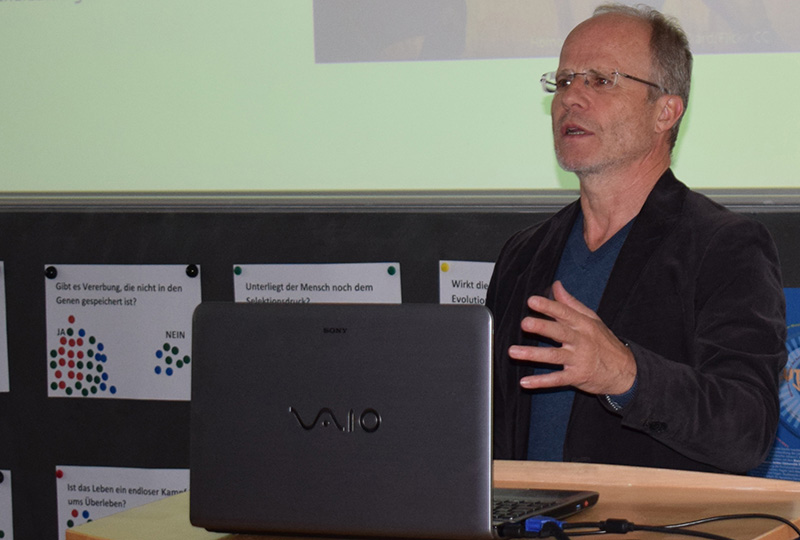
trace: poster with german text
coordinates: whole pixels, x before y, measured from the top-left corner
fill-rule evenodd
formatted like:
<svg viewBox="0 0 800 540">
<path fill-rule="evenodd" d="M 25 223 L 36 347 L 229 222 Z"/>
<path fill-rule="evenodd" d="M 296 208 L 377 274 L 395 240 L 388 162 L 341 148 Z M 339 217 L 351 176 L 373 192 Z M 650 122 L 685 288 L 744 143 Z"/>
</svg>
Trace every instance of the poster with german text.
<svg viewBox="0 0 800 540">
<path fill-rule="evenodd" d="M 400 266 L 397 262 L 380 263 L 293 264 L 245 264 L 235 265 L 233 269 L 235 298 L 236 302 L 261 303 L 401 303 L 402 299 L 401 289 Z"/>
<path fill-rule="evenodd" d="M 189 469 L 153 469 L 73 466 L 56 466 L 56 488 L 57 498 L 59 538 L 64 539 L 67 529 L 145 504 L 187 491 L 189 487 Z"/>
<path fill-rule="evenodd" d="M 0 537 L 4 540 L 13 540 L 14 536 L 13 529 L 12 495 L 11 482 L 11 471 L 0 469 Z"/>
<path fill-rule="evenodd" d="M 4 262 L 0 260 L 0 392 L 10 392 L 10 385 L 8 367 L 7 327 L 6 320 L 6 284 Z"/>
<path fill-rule="evenodd" d="M 439 296 L 441 304 L 473 304 L 484 305 L 487 291 L 494 267 L 494 262 L 487 262 L 443 260 L 439 262 Z"/>
<path fill-rule="evenodd" d="M 47 326 L 47 380 L 49 397 L 142 399 L 159 400 L 189 400 L 191 376 L 191 323 L 194 309 L 201 301 L 200 268 L 196 265 L 72 265 L 50 264 L 45 266 L 46 316 Z"/>
</svg>

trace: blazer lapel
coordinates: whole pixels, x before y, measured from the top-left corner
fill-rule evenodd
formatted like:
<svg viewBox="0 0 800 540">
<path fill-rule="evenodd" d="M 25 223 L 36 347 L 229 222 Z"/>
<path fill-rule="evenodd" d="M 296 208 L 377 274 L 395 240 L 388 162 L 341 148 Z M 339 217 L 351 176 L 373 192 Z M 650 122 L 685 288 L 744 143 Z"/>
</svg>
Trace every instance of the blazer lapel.
<svg viewBox="0 0 800 540">
<path fill-rule="evenodd" d="M 537 248 L 536 252 L 531 258 L 531 264 L 538 264 L 538 268 L 528 268 L 526 272 L 528 279 L 525 285 L 526 298 L 532 294 L 542 294 L 547 295 L 550 291 L 561 257 L 571 230 L 580 208 L 578 199 L 554 216 L 551 227 Z M 546 257 L 538 255 L 547 253 Z"/>
<path fill-rule="evenodd" d="M 654 187 L 636 219 L 620 252 L 605 289 L 597 313 L 609 328 L 613 328 L 616 317 L 629 297 L 628 293 L 635 285 L 644 269 L 653 256 L 657 248 L 678 222 L 683 204 L 688 188 L 676 179 L 671 170 L 667 170 Z"/>
</svg>

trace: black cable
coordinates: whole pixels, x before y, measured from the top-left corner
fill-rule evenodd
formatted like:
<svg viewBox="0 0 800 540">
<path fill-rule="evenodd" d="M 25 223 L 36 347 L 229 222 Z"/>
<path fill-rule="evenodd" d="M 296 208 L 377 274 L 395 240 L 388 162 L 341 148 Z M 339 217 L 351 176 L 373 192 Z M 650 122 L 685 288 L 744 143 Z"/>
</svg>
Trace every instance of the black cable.
<svg viewBox="0 0 800 540">
<path fill-rule="evenodd" d="M 689 527 L 712 522 L 727 520 L 744 519 L 761 519 L 778 521 L 790 527 L 798 536 L 800 539 L 800 528 L 791 521 L 780 516 L 768 514 L 751 513 L 753 514 L 736 514 L 710 517 L 684 523 L 669 525 L 665 527 L 672 528 Z"/>
<path fill-rule="evenodd" d="M 680 529 L 671 529 L 658 527 L 644 526 L 637 526 L 629 532 L 639 531 L 646 532 L 654 532 L 675 535 L 681 535 L 702 538 L 709 540 L 734 540 L 731 538 L 706 532 Z M 623 534 L 616 532 L 612 533 L 608 531 L 600 530 L 594 531 L 581 531 L 568 533 L 568 537 L 589 536 L 611 534 Z"/>
<path fill-rule="evenodd" d="M 635 525 L 632 530 L 639 531 L 654 532 L 674 534 L 697 537 L 712 540 L 733 540 L 728 537 L 715 534 L 698 531 L 665 527 L 661 527 L 641 525 Z"/>
<path fill-rule="evenodd" d="M 626 520 L 616 519 L 609 519 L 609 520 L 593 523 L 564 523 L 564 530 L 581 529 L 588 529 L 595 528 L 595 531 L 578 531 L 570 533 L 570 536 L 584 536 L 600 534 L 624 534 L 635 531 L 657 532 L 697 537 L 709 540 L 733 540 L 729 538 L 716 534 L 690 530 L 685 530 L 670 526 L 661 526 L 639 525 Z"/>
<path fill-rule="evenodd" d="M 797 535 L 797 540 L 800 540 L 800 528 L 789 520 L 777 515 L 752 513 L 750 514 L 738 514 L 715 516 L 682 523 L 671 524 L 659 526 L 645 525 L 639 525 L 623 519 L 609 519 L 598 522 L 582 522 L 568 523 L 544 517 L 531 518 L 525 522 L 525 526 L 521 536 L 528 537 L 542 538 L 553 537 L 557 540 L 568 540 L 570 536 L 582 536 L 606 534 L 624 534 L 635 531 L 656 532 L 669 534 L 690 536 L 712 540 L 732 540 L 727 537 L 701 531 L 690 530 L 686 528 L 709 523 L 727 520 L 756 519 L 762 519 L 778 521 L 790 527 Z"/>
<path fill-rule="evenodd" d="M 563 524 L 559 524 L 553 521 L 545 523 L 543 526 L 540 533 L 540 537 L 549 537 L 551 536 L 557 540 L 569 540 L 569 536 L 564 532 L 563 528 Z"/>
</svg>

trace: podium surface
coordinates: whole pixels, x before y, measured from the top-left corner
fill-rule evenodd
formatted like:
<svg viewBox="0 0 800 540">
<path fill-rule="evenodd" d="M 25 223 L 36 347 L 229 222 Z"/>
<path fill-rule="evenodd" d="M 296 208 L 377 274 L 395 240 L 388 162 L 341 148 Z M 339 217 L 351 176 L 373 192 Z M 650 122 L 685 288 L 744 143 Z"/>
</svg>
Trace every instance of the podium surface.
<svg viewBox="0 0 800 540">
<path fill-rule="evenodd" d="M 601 495 L 597 504 L 566 521 L 594 522 L 609 519 L 625 519 L 640 525 L 658 526 L 729 514 L 765 514 L 778 515 L 800 525 L 800 483 L 751 477 L 592 464 L 513 461 L 496 461 L 494 465 L 494 482 L 497 487 L 585 489 L 597 491 Z M 263 539 L 263 536 L 219 534 L 192 526 L 189 521 L 189 493 L 184 493 L 112 515 L 68 530 L 65 540 L 214 540 L 221 539 L 232 540 Z M 776 521 L 761 519 L 749 519 L 711 523 L 695 529 L 739 540 L 794 540 L 797 536 L 791 528 Z M 639 532 L 621 536 L 603 534 L 604 540 L 615 538 L 673 538 L 677 535 Z"/>
</svg>

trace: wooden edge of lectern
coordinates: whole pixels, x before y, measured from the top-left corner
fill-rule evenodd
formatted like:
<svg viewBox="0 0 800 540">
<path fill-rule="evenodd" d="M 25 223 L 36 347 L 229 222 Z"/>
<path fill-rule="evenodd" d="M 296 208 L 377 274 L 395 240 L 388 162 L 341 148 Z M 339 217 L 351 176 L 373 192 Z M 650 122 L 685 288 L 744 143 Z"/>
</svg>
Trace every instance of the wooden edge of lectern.
<svg viewBox="0 0 800 540">
<path fill-rule="evenodd" d="M 497 487 L 558 487 L 564 489 L 584 489 L 600 492 L 599 504 L 574 517 L 572 521 L 598 521 L 613 518 L 626 519 L 638 524 L 659 526 L 721 515 L 746 514 L 765 514 L 778 515 L 800 526 L 800 482 L 744 476 L 625 466 L 572 463 L 554 463 L 511 461 L 495 461 L 494 482 Z M 798 537 L 788 526 L 769 520 L 737 520 L 705 525 L 696 529 L 738 539 L 757 540 L 793 540 Z M 653 535 L 646 533 L 623 535 L 604 535 L 604 538 L 646 538 Z"/>
<path fill-rule="evenodd" d="M 733 475 L 615 465 L 606 465 L 556 462 L 494 461 L 494 482 L 497 487 L 518 487 L 554 484 L 572 489 L 595 489 L 609 486 L 651 488 L 688 488 L 714 490 L 767 492 L 774 491 L 797 494 L 800 499 L 800 482 L 770 479 L 740 475 Z"/>
<path fill-rule="evenodd" d="M 582 489 L 600 492 L 600 502 L 570 519 L 574 521 L 589 522 L 614 518 L 625 519 L 638 524 L 658 526 L 721 515 L 753 513 L 778 515 L 800 525 L 800 482 L 730 475 L 595 464 L 512 461 L 496 461 L 494 465 L 494 484 L 499 487 Z M 129 540 L 147 538 L 153 540 L 216 540 L 226 538 L 240 540 L 262 537 L 213 533 L 192 526 L 189 522 L 189 493 L 183 493 L 81 525 L 67 531 L 66 540 Z M 738 520 L 708 524 L 696 529 L 742 540 L 792 540 L 797 537 L 788 526 L 769 520 Z M 615 538 L 637 540 L 677 538 L 673 535 L 640 532 L 626 535 L 604 535 L 604 540 Z"/>
</svg>

